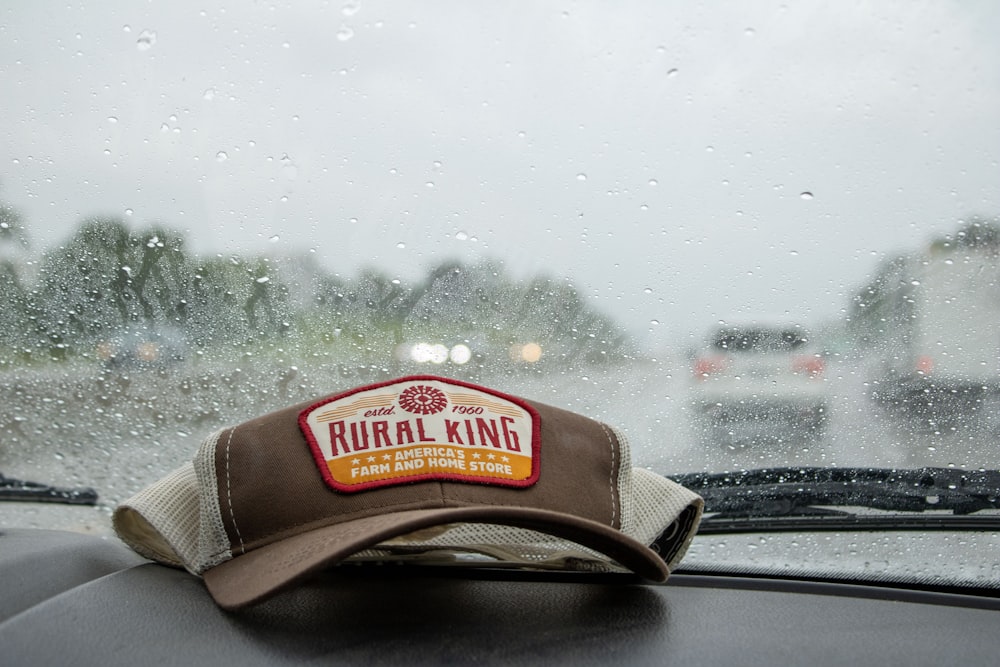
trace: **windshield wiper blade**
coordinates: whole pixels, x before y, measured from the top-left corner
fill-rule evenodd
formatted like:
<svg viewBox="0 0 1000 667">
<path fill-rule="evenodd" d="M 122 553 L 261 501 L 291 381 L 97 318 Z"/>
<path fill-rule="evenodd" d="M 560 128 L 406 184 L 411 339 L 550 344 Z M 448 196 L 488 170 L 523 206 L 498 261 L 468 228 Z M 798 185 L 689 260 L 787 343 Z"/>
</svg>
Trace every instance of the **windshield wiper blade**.
<svg viewBox="0 0 1000 667">
<path fill-rule="evenodd" d="M 40 483 L 9 478 L 0 474 L 0 501 L 15 501 L 44 502 L 83 505 L 96 505 L 98 498 L 98 493 L 91 487 L 79 487 L 71 488 L 54 486 Z"/>
<path fill-rule="evenodd" d="M 721 473 L 691 473 L 670 475 L 671 479 L 700 494 L 706 500 L 705 512 L 712 515 L 705 522 L 733 519 L 796 517 L 828 522 L 835 517 L 848 517 L 871 524 L 873 517 L 860 517 L 853 513 L 832 508 L 865 508 L 897 512 L 949 511 L 954 515 L 966 515 L 983 510 L 1000 508 L 1000 470 L 971 471 L 959 469 L 926 467 L 914 469 L 798 467 L 784 467 Z M 988 517 L 987 522 L 996 525 L 997 517 Z M 898 517 L 892 517 L 893 523 L 900 524 Z"/>
</svg>

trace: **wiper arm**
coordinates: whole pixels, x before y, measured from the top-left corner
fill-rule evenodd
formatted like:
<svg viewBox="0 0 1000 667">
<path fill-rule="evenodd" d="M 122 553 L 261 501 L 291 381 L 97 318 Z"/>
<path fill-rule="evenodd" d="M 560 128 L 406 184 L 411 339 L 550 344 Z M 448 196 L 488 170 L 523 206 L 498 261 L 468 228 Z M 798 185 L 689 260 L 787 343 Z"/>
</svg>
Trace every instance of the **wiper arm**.
<svg viewBox="0 0 1000 667">
<path fill-rule="evenodd" d="M 855 516 L 829 507 L 860 507 L 891 511 L 923 512 L 929 510 L 949 510 L 956 515 L 966 515 L 982 510 L 1000 508 L 1000 470 L 970 471 L 958 469 L 928 467 L 916 469 L 785 467 L 723 473 L 693 473 L 670 475 L 673 480 L 699 493 L 706 500 L 705 512 L 715 514 L 705 521 L 733 518 Z"/>
</svg>

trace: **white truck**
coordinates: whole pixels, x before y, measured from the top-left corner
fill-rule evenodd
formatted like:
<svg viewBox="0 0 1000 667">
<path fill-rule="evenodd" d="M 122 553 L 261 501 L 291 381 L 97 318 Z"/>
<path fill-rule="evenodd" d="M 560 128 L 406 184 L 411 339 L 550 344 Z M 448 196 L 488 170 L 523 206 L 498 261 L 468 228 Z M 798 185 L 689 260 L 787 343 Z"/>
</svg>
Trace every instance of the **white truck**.
<svg viewBox="0 0 1000 667">
<path fill-rule="evenodd" d="M 883 291 L 878 322 L 880 342 L 877 369 L 872 382 L 872 396 L 885 405 L 908 414 L 940 422 L 966 418 L 974 414 L 994 411 L 1000 399 L 1000 248 L 995 244 L 966 245 L 952 242 L 936 242 L 924 251 L 895 262 L 887 273 L 880 277 Z"/>
</svg>

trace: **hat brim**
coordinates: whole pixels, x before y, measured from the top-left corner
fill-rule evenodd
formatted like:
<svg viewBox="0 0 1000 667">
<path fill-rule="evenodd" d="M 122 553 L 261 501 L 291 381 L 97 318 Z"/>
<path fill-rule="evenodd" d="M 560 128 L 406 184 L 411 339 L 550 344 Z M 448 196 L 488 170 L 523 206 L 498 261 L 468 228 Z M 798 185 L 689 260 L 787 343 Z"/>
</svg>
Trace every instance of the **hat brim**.
<svg viewBox="0 0 1000 667">
<path fill-rule="evenodd" d="M 533 530 L 571 541 L 601 553 L 648 580 L 659 582 L 665 581 L 669 574 L 668 566 L 655 551 L 612 527 L 571 515 L 532 508 L 474 506 L 468 507 L 411 510 L 373 516 L 327 526 L 286 538 L 244 553 L 207 570 L 202 575 L 209 591 L 220 607 L 233 610 L 262 601 L 320 570 L 337 563 L 354 554 L 383 542 L 421 529 L 453 523 L 477 523 L 503 525 Z"/>
</svg>

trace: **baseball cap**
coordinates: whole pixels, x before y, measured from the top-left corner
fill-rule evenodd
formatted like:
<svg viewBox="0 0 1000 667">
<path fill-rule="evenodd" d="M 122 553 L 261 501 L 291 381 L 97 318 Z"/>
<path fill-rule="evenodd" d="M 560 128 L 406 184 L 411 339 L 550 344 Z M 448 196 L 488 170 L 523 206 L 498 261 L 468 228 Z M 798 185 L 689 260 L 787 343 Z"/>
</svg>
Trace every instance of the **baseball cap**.
<svg viewBox="0 0 1000 667">
<path fill-rule="evenodd" d="M 362 386 L 276 411 L 212 434 L 202 442 L 193 460 L 116 507 L 112 521 L 119 537 L 142 556 L 200 575 L 218 606 L 234 610 L 259 602 L 333 565 L 368 561 L 611 572 L 631 571 L 651 581 L 664 581 L 686 552 L 701 518 L 704 503 L 696 493 L 646 469 L 632 466 L 626 437 L 616 428 L 573 412 L 455 379 L 421 375 Z"/>
</svg>

